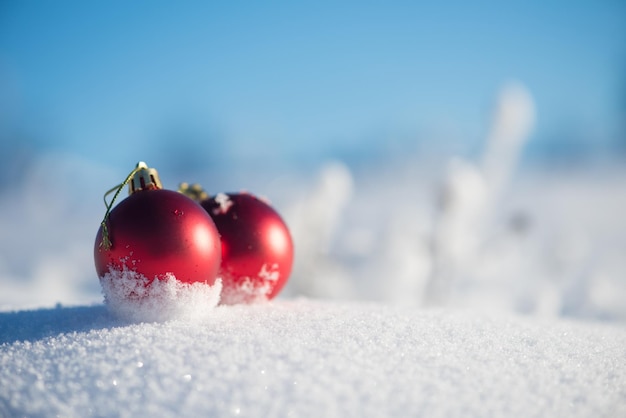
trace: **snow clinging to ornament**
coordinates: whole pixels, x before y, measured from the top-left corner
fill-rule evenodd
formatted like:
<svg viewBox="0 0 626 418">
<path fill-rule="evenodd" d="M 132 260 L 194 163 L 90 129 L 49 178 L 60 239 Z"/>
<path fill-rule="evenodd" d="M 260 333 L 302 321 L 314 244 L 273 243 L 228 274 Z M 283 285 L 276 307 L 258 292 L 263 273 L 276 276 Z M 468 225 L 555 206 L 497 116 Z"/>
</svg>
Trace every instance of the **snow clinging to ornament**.
<svg viewBox="0 0 626 418">
<path fill-rule="evenodd" d="M 192 284 L 200 283 L 210 285 L 215 284 L 221 259 L 221 246 L 218 232 L 210 216 L 194 201 L 181 193 L 163 189 L 157 171 L 140 161 L 123 183 L 106 193 L 116 192 L 110 203 L 106 202 L 107 210 L 96 236 L 94 248 L 95 267 L 102 283 L 113 280 L 118 284 L 122 281 L 119 277 L 123 274 L 125 280 L 131 277 L 140 285 L 127 292 L 127 297 L 139 299 L 143 296 L 140 288 L 150 286 L 155 282 L 175 279 L 177 283 Z M 113 203 L 126 183 L 129 187 L 129 195 L 113 208 Z"/>
<path fill-rule="evenodd" d="M 250 303 L 274 298 L 286 284 L 292 269 L 294 253 L 293 240 L 286 224 L 278 213 L 265 201 L 249 193 L 220 193 L 211 197 L 198 184 L 190 185 L 182 182 L 179 191 L 197 201 L 212 218 L 220 234 L 222 253 L 221 264 L 218 275 L 222 280 L 221 304 Z"/>
</svg>

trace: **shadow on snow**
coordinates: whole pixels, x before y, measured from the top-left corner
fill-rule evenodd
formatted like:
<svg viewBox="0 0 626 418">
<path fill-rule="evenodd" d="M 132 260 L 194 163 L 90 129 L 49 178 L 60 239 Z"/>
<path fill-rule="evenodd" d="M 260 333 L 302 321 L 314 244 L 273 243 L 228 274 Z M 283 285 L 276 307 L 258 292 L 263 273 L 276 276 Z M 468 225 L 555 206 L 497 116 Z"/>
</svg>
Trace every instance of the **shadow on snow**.
<svg viewBox="0 0 626 418">
<path fill-rule="evenodd" d="M 70 307 L 59 306 L 55 308 L 12 312 L 0 312 L 0 344 L 21 341 L 33 342 L 47 337 L 51 337 L 66 333 L 87 331 L 106 328 L 117 325 L 118 321 L 110 314 L 104 305 L 96 305 L 92 306 Z"/>
</svg>

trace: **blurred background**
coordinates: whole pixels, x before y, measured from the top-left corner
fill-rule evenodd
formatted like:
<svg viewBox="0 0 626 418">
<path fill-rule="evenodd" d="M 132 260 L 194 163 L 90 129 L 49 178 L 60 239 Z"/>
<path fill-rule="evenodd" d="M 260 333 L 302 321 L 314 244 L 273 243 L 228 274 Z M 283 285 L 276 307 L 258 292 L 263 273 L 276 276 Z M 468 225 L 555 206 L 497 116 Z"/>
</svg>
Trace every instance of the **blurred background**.
<svg viewBox="0 0 626 418">
<path fill-rule="evenodd" d="M 47 1 L 0 1 L 0 310 L 101 302 L 100 288 L 93 265 L 93 239 L 104 212 L 103 193 L 122 180 L 140 159 L 157 168 L 167 189 L 183 181 L 202 183 L 209 192 L 248 190 L 268 197 L 290 225 L 296 244 L 296 266 L 282 297 L 302 296 L 350 300 L 373 300 L 408 306 L 442 306 L 603 320 L 626 321 L 626 3 L 617 0 L 589 1 L 374 2 L 190 2 Z"/>
</svg>

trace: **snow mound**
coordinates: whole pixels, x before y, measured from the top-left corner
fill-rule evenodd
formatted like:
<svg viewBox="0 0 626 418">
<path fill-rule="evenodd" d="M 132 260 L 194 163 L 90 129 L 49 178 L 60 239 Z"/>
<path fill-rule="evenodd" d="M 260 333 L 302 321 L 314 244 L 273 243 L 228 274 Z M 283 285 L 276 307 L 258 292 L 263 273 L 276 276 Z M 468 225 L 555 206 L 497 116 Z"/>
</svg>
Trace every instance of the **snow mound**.
<svg viewBox="0 0 626 418">
<path fill-rule="evenodd" d="M 221 297 L 221 303 L 227 305 L 264 303 L 268 301 L 268 294 L 270 294 L 273 288 L 273 284 L 265 280 L 261 281 L 247 277 L 234 279 L 229 280 L 227 285 L 223 286 Z"/>
<path fill-rule="evenodd" d="M 621 326 L 509 316 L 492 316 L 450 311 L 391 308 L 380 304 L 318 302 L 300 299 L 253 305 L 217 306 L 203 322 L 191 322 L 179 319 L 160 323 L 127 324 L 113 317 L 102 306 L 47 309 L 0 314 L 0 416 L 185 416 L 318 417 L 440 416 L 453 417 L 514 416 L 557 417 L 626 416 L 626 330 Z"/>
<path fill-rule="evenodd" d="M 167 274 L 164 279 L 150 281 L 144 276 L 136 272 L 126 269 L 121 271 L 111 268 L 100 280 L 105 303 L 109 309 L 115 316 L 133 322 L 161 322 L 174 319 L 201 320 L 209 316 L 219 302 L 222 287 L 220 278 L 212 286 L 205 283 L 183 283 L 177 280 L 173 274 Z"/>
</svg>

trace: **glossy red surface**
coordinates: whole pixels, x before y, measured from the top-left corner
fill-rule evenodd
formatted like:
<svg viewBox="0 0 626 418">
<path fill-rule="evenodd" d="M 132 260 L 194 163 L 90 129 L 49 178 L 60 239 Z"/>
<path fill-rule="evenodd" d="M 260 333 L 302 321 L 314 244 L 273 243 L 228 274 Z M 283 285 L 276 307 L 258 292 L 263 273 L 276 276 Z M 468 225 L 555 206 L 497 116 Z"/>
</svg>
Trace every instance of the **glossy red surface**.
<svg viewBox="0 0 626 418">
<path fill-rule="evenodd" d="M 251 281 L 254 286 L 265 285 L 267 299 L 275 297 L 285 285 L 291 273 L 294 255 L 293 242 L 287 226 L 278 213 L 268 204 L 249 193 L 238 194 L 221 194 L 205 200 L 200 203 L 212 217 L 221 236 L 222 252 L 222 260 L 219 275 L 223 279 L 224 293 L 237 292 L 246 281 Z"/>
<path fill-rule="evenodd" d="M 94 256 L 97 273 L 101 278 L 109 269 L 109 265 L 120 271 L 125 267 L 145 275 L 148 279 L 161 278 L 167 273 L 173 273 L 178 281 L 189 283 L 198 282 L 214 283 L 221 260 L 221 250 L 218 232 L 209 215 L 195 202 L 182 194 L 168 190 L 143 190 L 132 194 L 122 201 L 112 210 L 107 224 L 112 245 L 108 250 L 101 247 L 102 235 L 102 228 L 98 229 L 94 249 Z"/>
</svg>

